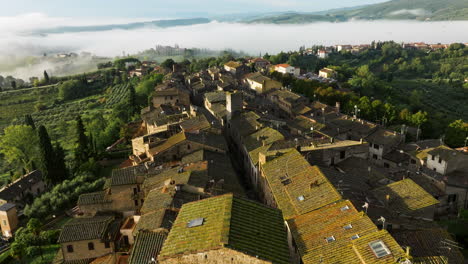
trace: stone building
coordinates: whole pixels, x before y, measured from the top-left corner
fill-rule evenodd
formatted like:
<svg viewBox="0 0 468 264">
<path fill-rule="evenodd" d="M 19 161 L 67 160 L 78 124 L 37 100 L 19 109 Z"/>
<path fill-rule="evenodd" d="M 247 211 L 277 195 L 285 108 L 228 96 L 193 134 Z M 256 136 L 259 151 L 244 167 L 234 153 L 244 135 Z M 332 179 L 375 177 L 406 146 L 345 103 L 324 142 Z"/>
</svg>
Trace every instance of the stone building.
<svg viewBox="0 0 468 264">
<path fill-rule="evenodd" d="M 92 262 L 89 260 L 115 253 L 116 247 L 115 242 L 114 242 L 119 232 L 119 221 L 117 221 L 111 216 L 98 216 L 90 218 L 75 218 L 63 226 L 58 242 L 61 246 L 61 250 L 64 261 L 77 261 L 79 260 Z"/>
<path fill-rule="evenodd" d="M 26 201 L 24 200 L 27 198 L 33 198 L 38 196 L 44 192 L 47 187 L 43 180 L 41 171 L 35 170 L 23 176 L 11 183 L 4 187 L 0 191 L 0 204 L 8 203 L 12 203 L 17 204 L 18 208 L 22 208 Z"/>
<path fill-rule="evenodd" d="M 141 192 L 141 186 L 143 182 L 146 171 L 144 167 L 138 166 L 137 166 L 113 170 L 112 175 L 108 183 L 107 188 L 102 191 L 80 195 L 77 203 L 82 213 L 88 216 L 92 216 L 99 212 L 119 212 L 128 215 L 133 215 L 137 209 L 141 207 L 144 201 L 144 196 Z"/>
<path fill-rule="evenodd" d="M 18 226 L 19 223 L 18 218 L 17 210 L 15 204 L 7 203 L 0 206 L 0 223 L 2 234 L 2 236 L 8 238 L 12 237 L 14 232 Z"/>
<path fill-rule="evenodd" d="M 277 108 L 285 113 L 287 117 L 294 117 L 296 114 L 295 108 L 296 109 L 309 103 L 308 98 L 299 95 L 287 90 L 277 90 L 267 94 L 267 97 Z"/>
</svg>

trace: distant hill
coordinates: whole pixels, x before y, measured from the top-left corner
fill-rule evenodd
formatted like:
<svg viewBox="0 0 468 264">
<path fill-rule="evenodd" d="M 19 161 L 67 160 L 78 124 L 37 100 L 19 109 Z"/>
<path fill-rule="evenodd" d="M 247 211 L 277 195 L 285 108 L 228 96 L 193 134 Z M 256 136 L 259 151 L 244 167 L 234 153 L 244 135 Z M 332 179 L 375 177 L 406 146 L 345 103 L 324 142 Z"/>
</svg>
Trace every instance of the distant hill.
<svg viewBox="0 0 468 264">
<path fill-rule="evenodd" d="M 210 23 L 212 21 L 207 18 L 193 18 L 189 19 L 183 19 L 163 20 L 159 20 L 147 22 L 141 22 L 125 24 L 100 25 L 92 26 L 70 26 L 47 29 L 41 30 L 34 32 L 40 34 L 54 34 L 76 32 L 93 32 L 98 31 L 119 30 L 128 30 L 152 26 L 164 28 L 179 26 L 186 26 L 190 25 Z"/>
<path fill-rule="evenodd" d="M 342 15 L 349 18 L 372 19 L 405 19 L 428 20 L 468 20 L 468 0 L 393 0 L 388 2 L 367 6 L 360 9 L 344 12 L 333 13 L 332 15 Z"/>
<path fill-rule="evenodd" d="M 426 20 L 436 21 L 445 20 L 468 20 L 468 0 L 393 0 L 388 2 L 340 10 L 331 10 L 313 13 L 297 13 L 291 12 L 258 18 L 243 20 L 247 23 L 263 23 L 286 24 L 308 23 L 317 22 L 333 22 L 346 21 L 354 19 L 369 20 L 389 19 L 398 20 L 404 19 L 425 21 Z"/>
</svg>

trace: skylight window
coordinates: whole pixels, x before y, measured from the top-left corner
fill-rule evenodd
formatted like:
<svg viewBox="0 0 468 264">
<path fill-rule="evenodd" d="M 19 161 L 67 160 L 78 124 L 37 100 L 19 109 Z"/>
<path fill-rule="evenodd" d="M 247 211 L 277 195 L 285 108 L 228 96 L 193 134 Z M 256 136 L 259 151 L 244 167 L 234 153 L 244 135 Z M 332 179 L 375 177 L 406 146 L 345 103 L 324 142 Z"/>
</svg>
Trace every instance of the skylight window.
<svg viewBox="0 0 468 264">
<path fill-rule="evenodd" d="M 349 225 L 345 225 L 343 228 L 346 230 L 352 229 L 353 228 L 351 224 L 347 224 Z"/>
<path fill-rule="evenodd" d="M 389 255 L 391 253 L 390 251 L 384 243 L 383 241 L 379 240 L 369 243 L 369 245 L 370 247 L 378 259 L 379 258 Z"/>
<path fill-rule="evenodd" d="M 351 239 L 352 240 L 354 240 L 359 238 L 361 237 L 357 234 L 356 234 L 352 236 Z"/>
<path fill-rule="evenodd" d="M 329 244 L 330 243 L 336 240 L 334 236 L 329 236 L 331 237 L 327 237 L 326 240 Z"/>
<path fill-rule="evenodd" d="M 341 211 L 345 212 L 343 211 L 346 211 L 350 209 L 348 205 L 347 205 L 343 207 L 342 206 Z"/>
<path fill-rule="evenodd" d="M 204 221 L 204 218 L 196 218 L 198 219 L 194 219 L 188 222 L 187 227 L 190 228 L 199 226 L 203 225 Z"/>
<path fill-rule="evenodd" d="M 298 199 L 296 200 L 300 201 L 304 201 L 305 199 L 306 198 L 302 195 L 296 198 Z"/>
</svg>

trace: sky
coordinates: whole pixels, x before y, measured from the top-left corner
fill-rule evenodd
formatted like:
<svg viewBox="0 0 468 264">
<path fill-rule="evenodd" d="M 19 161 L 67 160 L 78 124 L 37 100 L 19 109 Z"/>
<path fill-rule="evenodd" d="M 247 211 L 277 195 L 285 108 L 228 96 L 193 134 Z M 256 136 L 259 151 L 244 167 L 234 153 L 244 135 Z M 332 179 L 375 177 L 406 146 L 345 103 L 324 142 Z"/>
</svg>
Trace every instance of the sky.
<svg viewBox="0 0 468 264">
<path fill-rule="evenodd" d="M 387 0 L 272 0 L 174 0 L 170 1 L 164 0 L 140 0 L 136 1 L 122 0 L 13 0 L 0 0 L 1 5 L 0 16 L 15 16 L 28 13 L 42 13 L 49 16 L 68 17 L 117 17 L 138 18 L 142 17 L 155 18 L 170 18 L 204 16 L 241 13 L 256 13 L 286 11 L 290 11 L 311 12 L 337 8 L 348 7 L 384 2 Z"/>
</svg>

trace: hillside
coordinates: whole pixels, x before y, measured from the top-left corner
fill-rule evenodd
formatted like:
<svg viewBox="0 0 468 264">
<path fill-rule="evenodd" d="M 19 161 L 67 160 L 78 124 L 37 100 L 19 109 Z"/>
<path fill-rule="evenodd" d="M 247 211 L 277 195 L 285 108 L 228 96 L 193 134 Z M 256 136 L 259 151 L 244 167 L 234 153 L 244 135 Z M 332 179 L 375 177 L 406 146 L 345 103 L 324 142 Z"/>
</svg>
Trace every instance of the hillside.
<svg viewBox="0 0 468 264">
<path fill-rule="evenodd" d="M 336 22 L 347 21 L 352 19 L 373 20 L 383 19 L 400 20 L 404 19 L 425 21 L 426 20 L 436 21 L 451 20 L 468 20 L 468 1 L 464 0 L 393 0 L 388 2 L 343 10 L 330 10 L 326 12 L 308 13 L 295 13 L 291 12 L 247 20 L 243 21 L 247 23 L 262 23 L 285 24 L 314 23 L 312 22 Z"/>
<path fill-rule="evenodd" d="M 56 34 L 74 32 L 93 32 L 97 31 L 120 30 L 128 30 L 146 27 L 151 26 L 165 28 L 179 26 L 186 26 L 199 24 L 203 24 L 211 22 L 211 20 L 206 18 L 192 18 L 190 19 L 183 19 L 163 20 L 159 20 L 147 22 L 141 22 L 125 24 L 100 25 L 90 26 L 70 26 L 45 29 L 35 32 L 39 34 Z"/>
<path fill-rule="evenodd" d="M 334 16 L 340 16 L 342 15 L 348 18 L 373 19 L 394 19 L 441 20 L 468 20 L 468 1 L 464 0 L 393 0 L 384 3 L 367 6 L 360 9 L 344 12 L 333 13 Z"/>
</svg>

